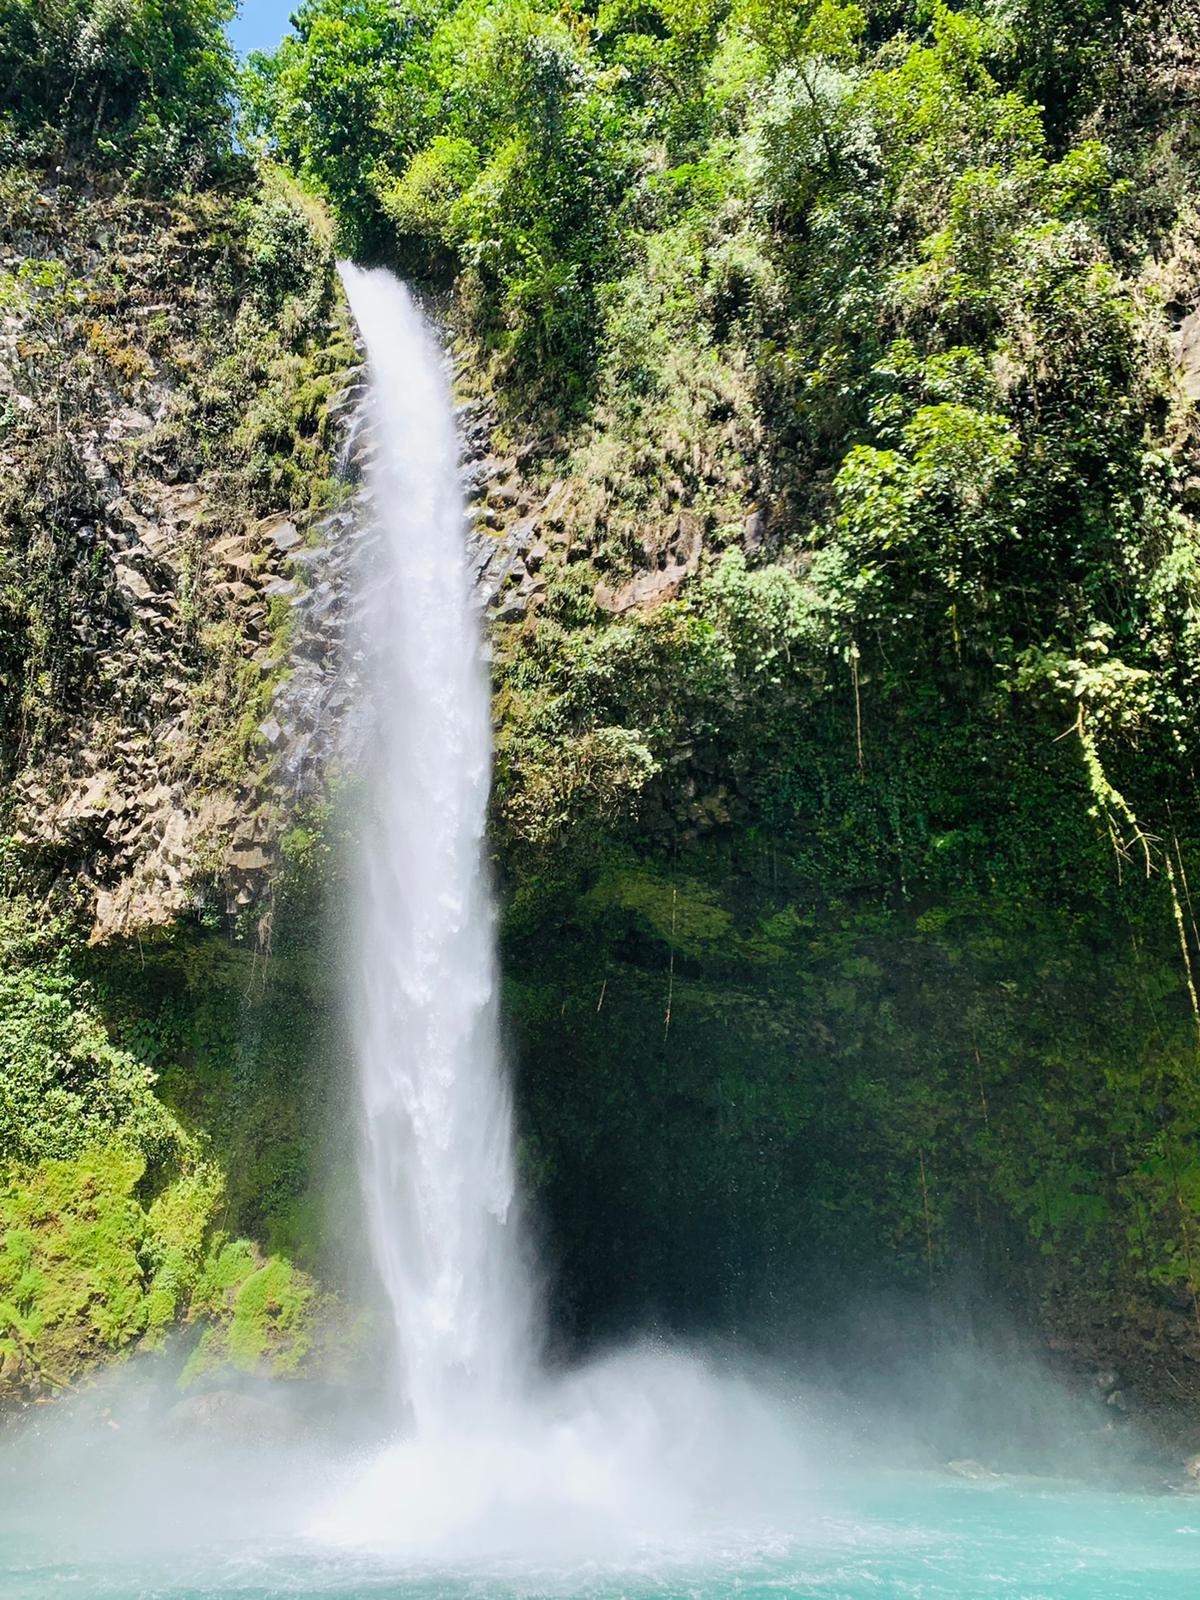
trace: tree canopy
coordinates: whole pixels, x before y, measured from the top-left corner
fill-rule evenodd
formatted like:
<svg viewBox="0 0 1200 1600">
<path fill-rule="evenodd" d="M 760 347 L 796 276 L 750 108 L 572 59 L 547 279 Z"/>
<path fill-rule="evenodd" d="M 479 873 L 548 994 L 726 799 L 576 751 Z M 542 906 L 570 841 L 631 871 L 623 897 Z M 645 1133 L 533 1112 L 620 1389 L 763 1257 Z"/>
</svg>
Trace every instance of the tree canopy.
<svg viewBox="0 0 1200 1600">
<path fill-rule="evenodd" d="M 63 147 L 97 161 L 108 155 L 132 162 L 137 172 L 177 183 L 200 177 L 228 150 L 236 63 L 224 28 L 234 15 L 234 0 L 0 0 L 0 126 L 10 142 L 34 147 Z"/>
</svg>

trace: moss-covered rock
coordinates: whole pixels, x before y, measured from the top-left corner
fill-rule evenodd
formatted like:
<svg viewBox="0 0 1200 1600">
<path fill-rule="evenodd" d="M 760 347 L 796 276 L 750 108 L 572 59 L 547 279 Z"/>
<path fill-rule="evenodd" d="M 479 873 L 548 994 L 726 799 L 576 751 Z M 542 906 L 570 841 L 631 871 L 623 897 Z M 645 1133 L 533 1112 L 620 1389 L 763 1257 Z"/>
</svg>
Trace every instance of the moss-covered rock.
<svg viewBox="0 0 1200 1600">
<path fill-rule="evenodd" d="M 370 1330 L 347 1298 L 356 1260 L 350 1125 L 331 1111 L 347 1091 L 348 1061 L 329 975 L 333 961 L 320 924 L 322 888 L 301 872 L 280 887 L 272 953 L 188 922 L 126 944 L 87 945 L 77 921 L 47 915 L 10 883 L 3 928 L 4 983 L 0 987 L 2 1181 L 0 1200 L 0 1395 L 57 1392 L 103 1362 L 135 1351 L 159 1349 L 174 1335 L 194 1344 L 184 1370 L 188 1383 L 228 1366 L 247 1374 L 336 1378 L 349 1371 Z"/>
<path fill-rule="evenodd" d="M 7 171 L 0 202 L 5 328 L 0 340 L 0 678 L 0 778 L 5 784 L 7 826 L 39 860 L 56 862 L 93 891 L 97 932 L 128 932 L 173 918 L 199 899 L 244 908 L 266 880 L 247 866 L 271 839 L 259 816 L 274 752 L 259 731 L 291 664 L 290 547 L 276 538 L 282 524 L 308 535 L 339 496 L 333 468 L 347 413 L 333 414 L 359 358 L 337 290 L 327 226 L 318 207 L 281 174 L 242 167 L 223 187 L 152 200 L 112 175 L 32 164 Z"/>
</svg>

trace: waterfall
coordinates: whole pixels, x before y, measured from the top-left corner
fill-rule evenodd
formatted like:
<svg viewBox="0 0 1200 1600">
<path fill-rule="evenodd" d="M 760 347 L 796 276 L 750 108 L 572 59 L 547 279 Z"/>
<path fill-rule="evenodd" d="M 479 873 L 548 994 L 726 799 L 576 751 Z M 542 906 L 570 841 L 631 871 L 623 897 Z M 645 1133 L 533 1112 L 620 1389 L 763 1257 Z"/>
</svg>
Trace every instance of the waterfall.
<svg viewBox="0 0 1200 1600">
<path fill-rule="evenodd" d="M 490 759 L 490 698 L 465 563 L 465 522 L 453 415 L 441 352 L 407 291 L 387 273 L 343 266 L 343 281 L 368 354 L 372 535 L 365 540 L 359 581 L 366 798 L 359 848 L 358 927 L 351 992 L 364 1117 L 363 1172 L 370 1240 L 392 1310 L 397 1418 L 389 1442 L 363 1460 L 353 1458 L 309 1532 L 323 1543 L 401 1550 L 413 1559 L 457 1562 L 498 1557 L 613 1558 L 684 1545 L 794 1489 L 799 1469 L 781 1403 L 701 1357 L 661 1346 L 635 1345 L 563 1373 L 542 1368 L 540 1320 L 522 1239 L 510 1097 L 498 1044 L 494 920 L 483 851 Z"/>
<path fill-rule="evenodd" d="M 368 485 L 375 526 L 358 578 L 365 680 L 369 687 L 365 812 L 359 856 L 353 1021 L 366 1131 L 363 1172 L 370 1241 L 394 1320 L 394 1387 L 406 1400 L 416 1432 L 434 1433 L 511 1397 L 532 1365 L 536 1318 L 521 1240 L 510 1094 L 499 1051 L 494 918 L 483 851 L 490 768 L 490 696 L 465 561 L 465 511 L 459 478 L 457 441 L 443 355 L 408 290 L 388 273 L 343 265 L 342 279 L 367 352 L 372 456 Z"/>
</svg>

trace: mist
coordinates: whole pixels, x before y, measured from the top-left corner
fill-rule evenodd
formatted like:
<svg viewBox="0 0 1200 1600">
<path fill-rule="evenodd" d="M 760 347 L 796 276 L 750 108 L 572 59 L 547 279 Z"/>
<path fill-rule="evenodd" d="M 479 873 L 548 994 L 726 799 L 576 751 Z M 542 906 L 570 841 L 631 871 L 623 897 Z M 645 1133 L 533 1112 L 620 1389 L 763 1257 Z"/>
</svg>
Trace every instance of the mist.
<svg viewBox="0 0 1200 1600">
<path fill-rule="evenodd" d="M 847 1519 L 859 1526 L 871 1498 L 933 1489 L 981 1497 L 1013 1490 L 1059 1495 L 1069 1480 L 1101 1494 L 1124 1488 L 1167 1490 L 1165 1460 L 1133 1423 L 1116 1425 L 1102 1394 L 1065 1383 L 1031 1356 L 960 1340 L 919 1354 L 876 1305 L 859 1315 L 893 1354 L 868 1368 L 864 1338 L 852 1381 L 826 1364 L 807 1369 L 721 1349 L 641 1341 L 544 1377 L 518 1407 L 469 1418 L 429 1439 L 402 1427 L 382 1434 L 369 1396 L 321 1392 L 283 1381 L 178 1390 L 183 1351 L 132 1362 L 81 1392 L 14 1417 L 0 1439 L 0 1530 L 8 1564 L 4 1593 L 41 1595 L 46 1583 L 105 1569 L 134 1575 L 170 1570 L 167 1593 L 246 1587 L 263 1561 L 315 1572 L 365 1561 L 389 1572 L 597 1570 L 681 1569 L 736 1548 L 740 1560 L 803 1543 L 821 1548 L 844 1537 Z"/>
</svg>

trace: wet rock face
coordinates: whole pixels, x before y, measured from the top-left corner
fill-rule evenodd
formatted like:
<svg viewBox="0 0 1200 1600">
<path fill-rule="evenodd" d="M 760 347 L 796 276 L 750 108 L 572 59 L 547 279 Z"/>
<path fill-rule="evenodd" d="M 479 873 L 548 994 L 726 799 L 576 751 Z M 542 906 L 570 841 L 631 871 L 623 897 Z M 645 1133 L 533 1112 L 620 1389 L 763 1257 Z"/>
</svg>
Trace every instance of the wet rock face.
<svg viewBox="0 0 1200 1600">
<path fill-rule="evenodd" d="M 194 692 L 181 665 L 189 647 L 180 605 L 181 566 L 175 559 L 174 529 L 154 527 L 161 560 L 154 565 L 144 559 L 144 543 L 127 553 L 127 562 L 114 562 L 116 605 L 124 609 L 130 624 L 124 634 L 108 620 L 107 672 L 150 682 L 149 718 L 133 715 L 117 735 L 85 743 L 91 728 L 72 729 L 73 739 L 40 768 L 25 771 L 14 783 L 18 841 L 41 851 L 53 849 L 89 859 L 96 875 L 95 938 L 168 922 L 193 902 L 198 868 L 221 883 L 228 912 L 238 912 L 257 901 L 272 869 L 277 817 L 272 803 L 273 781 L 206 790 L 194 783 Z M 249 672 L 278 673 L 279 659 L 273 654 L 278 634 L 268 615 L 272 599 L 295 600 L 319 615 L 327 582 L 313 596 L 294 575 L 308 551 L 292 517 L 281 514 L 261 520 L 206 552 L 208 580 L 239 640 L 239 655 Z M 257 738 L 270 757 L 281 756 L 289 790 L 298 753 L 288 736 L 295 731 L 272 714 L 257 727 Z M 295 700 L 307 683 L 318 625 L 307 625 L 293 647 Z M 96 638 L 102 637 L 106 619 L 97 619 Z"/>
<path fill-rule="evenodd" d="M 343 752 L 360 685 L 354 643 L 355 562 L 366 558 L 371 540 L 369 498 L 360 481 L 366 427 L 363 410 L 347 414 L 347 436 L 342 465 L 350 492 L 345 504 L 322 521 L 313 534 L 317 542 L 292 553 L 286 599 L 294 618 L 288 670 L 275 694 L 271 713 L 257 731 L 273 753 L 271 777 L 278 807 L 284 811 L 323 793 L 332 763 Z"/>
<path fill-rule="evenodd" d="M 463 451 L 463 483 L 468 505 L 468 531 L 467 552 L 470 575 L 482 607 L 497 622 L 516 622 L 539 604 L 547 586 L 537 574 L 548 550 L 543 523 L 545 504 L 535 505 L 522 481 L 516 456 L 497 455 L 492 446 L 494 419 L 480 401 L 470 401 L 458 407 L 457 417 Z"/>
<path fill-rule="evenodd" d="M 488 624 L 517 624 L 540 608 L 548 591 L 546 565 L 569 560 L 569 540 L 561 513 L 567 488 L 561 480 L 539 489 L 528 477 L 531 448 L 496 449 L 496 414 L 485 400 L 473 399 L 459 405 L 456 413 L 462 447 L 464 493 L 467 501 L 467 552 L 470 576 Z"/>
<path fill-rule="evenodd" d="M 170 1441 L 186 1446 L 209 1443 L 244 1450 L 265 1451 L 302 1441 L 307 1435 L 303 1420 L 282 1405 L 237 1390 L 215 1389 L 185 1398 L 172 1406 L 165 1419 L 165 1431 Z"/>
<path fill-rule="evenodd" d="M 366 406 L 367 384 L 357 372 L 335 410 L 345 434 L 338 467 L 347 492 L 343 504 L 313 529 L 311 545 L 290 552 L 288 600 L 296 619 L 288 673 L 278 690 L 270 717 L 258 730 L 275 754 L 273 778 L 280 804 L 287 807 L 321 794 L 333 763 L 356 770 L 369 729 L 363 711 L 356 605 L 364 565 L 368 572 L 375 535 L 366 475 L 375 447 Z M 547 587 L 539 572 L 553 544 L 566 542 L 546 518 L 552 494 L 538 498 L 523 482 L 519 454 L 497 454 L 493 448 L 494 417 L 483 403 L 470 400 L 456 408 L 465 508 L 468 577 L 486 624 L 517 622 L 539 605 Z"/>
<path fill-rule="evenodd" d="M 273 867 L 276 779 L 215 786 L 196 782 L 197 683 L 187 669 L 194 644 L 185 615 L 188 583 L 205 582 L 233 639 L 240 671 L 265 676 L 281 673 L 272 601 L 304 609 L 304 624 L 296 633 L 289 690 L 279 713 L 271 714 L 257 727 L 257 740 L 290 793 L 306 792 L 296 778 L 327 758 L 328 748 L 310 736 L 326 721 L 327 699 L 314 690 L 327 652 L 329 625 L 336 601 L 327 575 L 313 588 L 303 586 L 314 571 L 323 571 L 328 550 L 306 547 L 294 517 L 283 513 L 260 520 L 198 555 L 188 536 L 205 503 L 194 485 L 164 488 L 156 520 L 141 514 L 135 537 L 114 551 L 106 539 L 111 575 L 104 608 L 80 620 L 78 630 L 92 642 L 93 660 L 109 691 L 44 760 L 18 774 L 12 786 L 16 840 L 42 854 L 53 852 L 81 861 L 95 886 L 95 938 L 166 923 L 194 903 L 198 873 L 217 883 L 227 912 L 237 913 L 258 901 Z M 341 532 L 354 514 L 339 512 L 320 536 Z M 305 725 L 309 738 L 298 737 L 296 724 Z M 126 526 L 116 512 L 116 534 Z"/>
<path fill-rule="evenodd" d="M 227 914 L 252 906 L 266 884 L 277 827 L 269 768 L 284 735 L 255 709 L 270 707 L 270 683 L 287 671 L 287 603 L 301 588 L 295 571 L 312 533 L 310 504 L 357 403 L 344 315 L 327 297 L 333 266 L 315 257 L 309 310 L 291 307 L 287 334 L 254 299 L 252 272 L 238 253 L 239 201 L 196 196 L 187 211 L 100 191 L 84 176 L 46 180 L 21 174 L 0 217 L 0 254 L 14 286 L 0 328 L 0 409 L 13 423 L 0 431 L 0 570 L 15 576 L 0 606 L 0 723 L 0 776 L 11 803 L 6 828 L 34 860 L 91 891 L 96 939 L 166 922 L 199 903 Z"/>
</svg>

